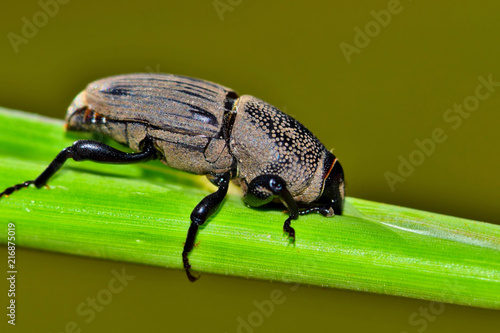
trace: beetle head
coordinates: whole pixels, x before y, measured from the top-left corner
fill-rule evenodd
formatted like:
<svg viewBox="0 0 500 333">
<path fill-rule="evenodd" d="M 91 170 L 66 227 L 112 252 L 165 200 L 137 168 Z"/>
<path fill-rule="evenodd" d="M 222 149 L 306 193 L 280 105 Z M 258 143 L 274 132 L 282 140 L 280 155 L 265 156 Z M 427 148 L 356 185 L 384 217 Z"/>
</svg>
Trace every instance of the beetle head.
<svg viewBox="0 0 500 333">
<path fill-rule="evenodd" d="M 318 202 L 323 203 L 334 203 L 332 205 L 335 215 L 341 215 L 343 210 L 345 193 L 344 190 L 344 174 L 343 169 L 341 165 L 336 158 L 332 153 L 330 158 L 332 162 L 329 167 L 325 174 L 324 178 L 322 194 L 318 200 Z"/>
</svg>

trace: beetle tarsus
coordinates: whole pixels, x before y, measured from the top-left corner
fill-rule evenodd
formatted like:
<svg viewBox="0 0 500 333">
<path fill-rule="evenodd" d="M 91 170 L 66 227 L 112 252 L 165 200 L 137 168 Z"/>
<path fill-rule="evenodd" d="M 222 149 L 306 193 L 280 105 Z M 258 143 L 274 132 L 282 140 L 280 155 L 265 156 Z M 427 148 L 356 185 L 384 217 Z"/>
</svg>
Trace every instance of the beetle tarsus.
<svg viewBox="0 0 500 333">
<path fill-rule="evenodd" d="M 299 215 L 306 215 L 308 214 L 317 212 L 326 217 L 330 217 L 335 215 L 334 210 L 331 206 L 327 205 L 329 206 L 317 206 L 311 207 L 301 210 L 297 211 Z"/>
<path fill-rule="evenodd" d="M 18 184 L 15 185 L 11 187 L 6 188 L 4 191 L 0 193 L 0 198 L 3 196 L 7 197 L 13 193 L 23 188 L 29 187 L 30 185 L 35 183 L 35 181 L 25 181 L 25 182 Z"/>
<path fill-rule="evenodd" d="M 190 282 L 193 282 L 199 279 L 200 276 L 197 277 L 192 275 L 190 271 L 191 267 L 191 266 L 189 263 L 187 256 L 188 252 L 184 251 L 183 252 L 182 254 L 184 267 L 188 278 Z"/>
<path fill-rule="evenodd" d="M 288 234 L 288 236 L 292 243 L 295 243 L 295 230 L 292 226 L 291 228 L 291 217 L 289 217 L 285 222 L 283 228 L 284 232 Z"/>
</svg>

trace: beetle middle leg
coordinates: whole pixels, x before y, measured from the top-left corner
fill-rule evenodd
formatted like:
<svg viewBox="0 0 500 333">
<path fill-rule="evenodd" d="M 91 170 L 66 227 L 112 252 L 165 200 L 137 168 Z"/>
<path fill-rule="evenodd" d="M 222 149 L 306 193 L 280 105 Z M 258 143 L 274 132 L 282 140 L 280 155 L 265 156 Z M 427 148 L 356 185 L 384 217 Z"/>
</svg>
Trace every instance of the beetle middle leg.
<svg viewBox="0 0 500 333">
<path fill-rule="evenodd" d="M 231 172 L 227 172 L 225 173 L 211 178 L 211 182 L 218 186 L 218 190 L 215 192 L 207 196 L 195 207 L 190 216 L 191 222 L 182 254 L 183 262 L 184 267 L 189 280 L 193 282 L 199 278 L 193 276 L 190 272 L 191 265 L 189 264 L 188 255 L 193 249 L 196 236 L 199 226 L 205 223 L 208 218 L 216 211 L 226 195 L 228 190 Z"/>
<path fill-rule="evenodd" d="M 291 220 L 298 219 L 299 212 L 297 204 L 288 190 L 285 182 L 280 176 L 274 175 L 261 175 L 252 180 L 248 186 L 247 193 L 244 200 L 249 206 L 257 207 L 269 203 L 276 197 L 280 198 L 283 203 L 287 208 L 289 212 L 289 216 L 284 223 L 283 228 L 284 232 L 287 233 L 293 243 L 295 240 L 295 231 L 293 227 L 291 227 Z"/>
<path fill-rule="evenodd" d="M 33 184 L 38 188 L 43 187 L 48 181 L 63 165 L 67 159 L 71 158 L 76 161 L 84 161 L 86 160 L 101 163 L 108 163 L 125 164 L 143 162 L 157 158 L 157 153 L 153 143 L 150 139 L 146 139 L 144 143 L 143 151 L 138 153 L 127 153 L 116 149 L 101 142 L 90 140 L 78 140 L 71 146 L 63 149 L 43 172 L 34 180 L 26 181 L 8 188 L 0 193 L 0 198 L 4 195 L 8 196 L 14 192 Z"/>
</svg>

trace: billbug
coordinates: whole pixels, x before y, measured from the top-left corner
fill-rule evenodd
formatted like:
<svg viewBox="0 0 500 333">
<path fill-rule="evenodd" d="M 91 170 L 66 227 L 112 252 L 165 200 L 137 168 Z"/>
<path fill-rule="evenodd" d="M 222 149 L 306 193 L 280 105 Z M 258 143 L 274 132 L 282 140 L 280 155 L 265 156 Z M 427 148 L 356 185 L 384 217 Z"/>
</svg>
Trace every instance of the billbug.
<svg viewBox="0 0 500 333">
<path fill-rule="evenodd" d="M 35 179 L 8 188 L 0 193 L 0 198 L 33 184 L 38 188 L 42 188 L 69 158 L 78 161 L 88 160 L 100 163 L 135 163 L 158 159 L 168 166 L 195 174 L 205 175 L 218 189 L 201 200 L 191 213 L 191 220 L 182 254 L 184 268 L 190 281 L 198 279 L 191 274 L 188 255 L 193 248 L 198 228 L 217 210 L 227 193 L 230 180 L 241 186 L 244 201 L 248 206 L 257 207 L 273 202 L 282 202 L 289 214 L 282 228 L 291 241 L 295 241 L 295 231 L 291 226 L 291 221 L 302 215 L 317 212 L 327 217 L 342 214 L 344 202 L 344 172 L 337 159 L 312 133 L 296 120 L 269 104 L 255 97 L 247 95 L 240 96 L 232 89 L 204 80 L 169 74 L 130 74 L 110 77 L 90 83 L 72 102 L 66 116 L 66 126 L 68 130 L 97 132 L 108 136 L 138 153 L 125 153 L 101 142 L 90 140 L 79 140 L 61 151 L 44 171 Z"/>
</svg>

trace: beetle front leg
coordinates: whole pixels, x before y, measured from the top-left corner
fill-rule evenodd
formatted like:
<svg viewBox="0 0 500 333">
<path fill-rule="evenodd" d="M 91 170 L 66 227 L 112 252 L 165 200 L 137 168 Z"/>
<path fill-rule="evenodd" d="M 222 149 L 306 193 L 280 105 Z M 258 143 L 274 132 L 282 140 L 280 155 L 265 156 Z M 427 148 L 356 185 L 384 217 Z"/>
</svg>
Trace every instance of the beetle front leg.
<svg viewBox="0 0 500 333">
<path fill-rule="evenodd" d="M 156 150 L 152 141 L 147 139 L 144 145 L 143 151 L 139 153 L 127 153 L 118 150 L 101 142 L 89 140 L 77 140 L 73 145 L 62 150 L 44 171 L 34 180 L 26 181 L 20 184 L 15 185 L 6 189 L 0 193 L 0 198 L 5 195 L 7 196 L 20 189 L 27 187 L 32 184 L 39 188 L 43 187 L 48 181 L 63 165 L 67 159 L 71 158 L 76 161 L 92 161 L 100 163 L 108 163 L 125 164 L 143 162 L 157 158 Z"/>
<path fill-rule="evenodd" d="M 192 283 L 199 278 L 194 276 L 190 272 L 191 265 L 189 264 L 188 255 L 193 249 L 197 233 L 200 225 L 204 224 L 209 217 L 217 210 L 226 195 L 228 190 L 231 172 L 227 172 L 212 179 L 212 183 L 218 186 L 218 190 L 215 192 L 207 196 L 195 207 L 190 216 L 191 222 L 182 254 L 183 264 L 188 278 Z"/>
<path fill-rule="evenodd" d="M 295 240 L 295 230 L 291 226 L 291 220 L 298 218 L 299 213 L 297 204 L 288 190 L 285 181 L 280 177 L 276 175 L 261 175 L 251 181 L 244 199 L 247 204 L 254 207 L 260 206 L 269 203 L 276 197 L 280 198 L 280 199 L 287 208 L 289 212 L 289 216 L 284 223 L 283 228 L 284 232 L 291 238 L 293 243 Z"/>
</svg>

